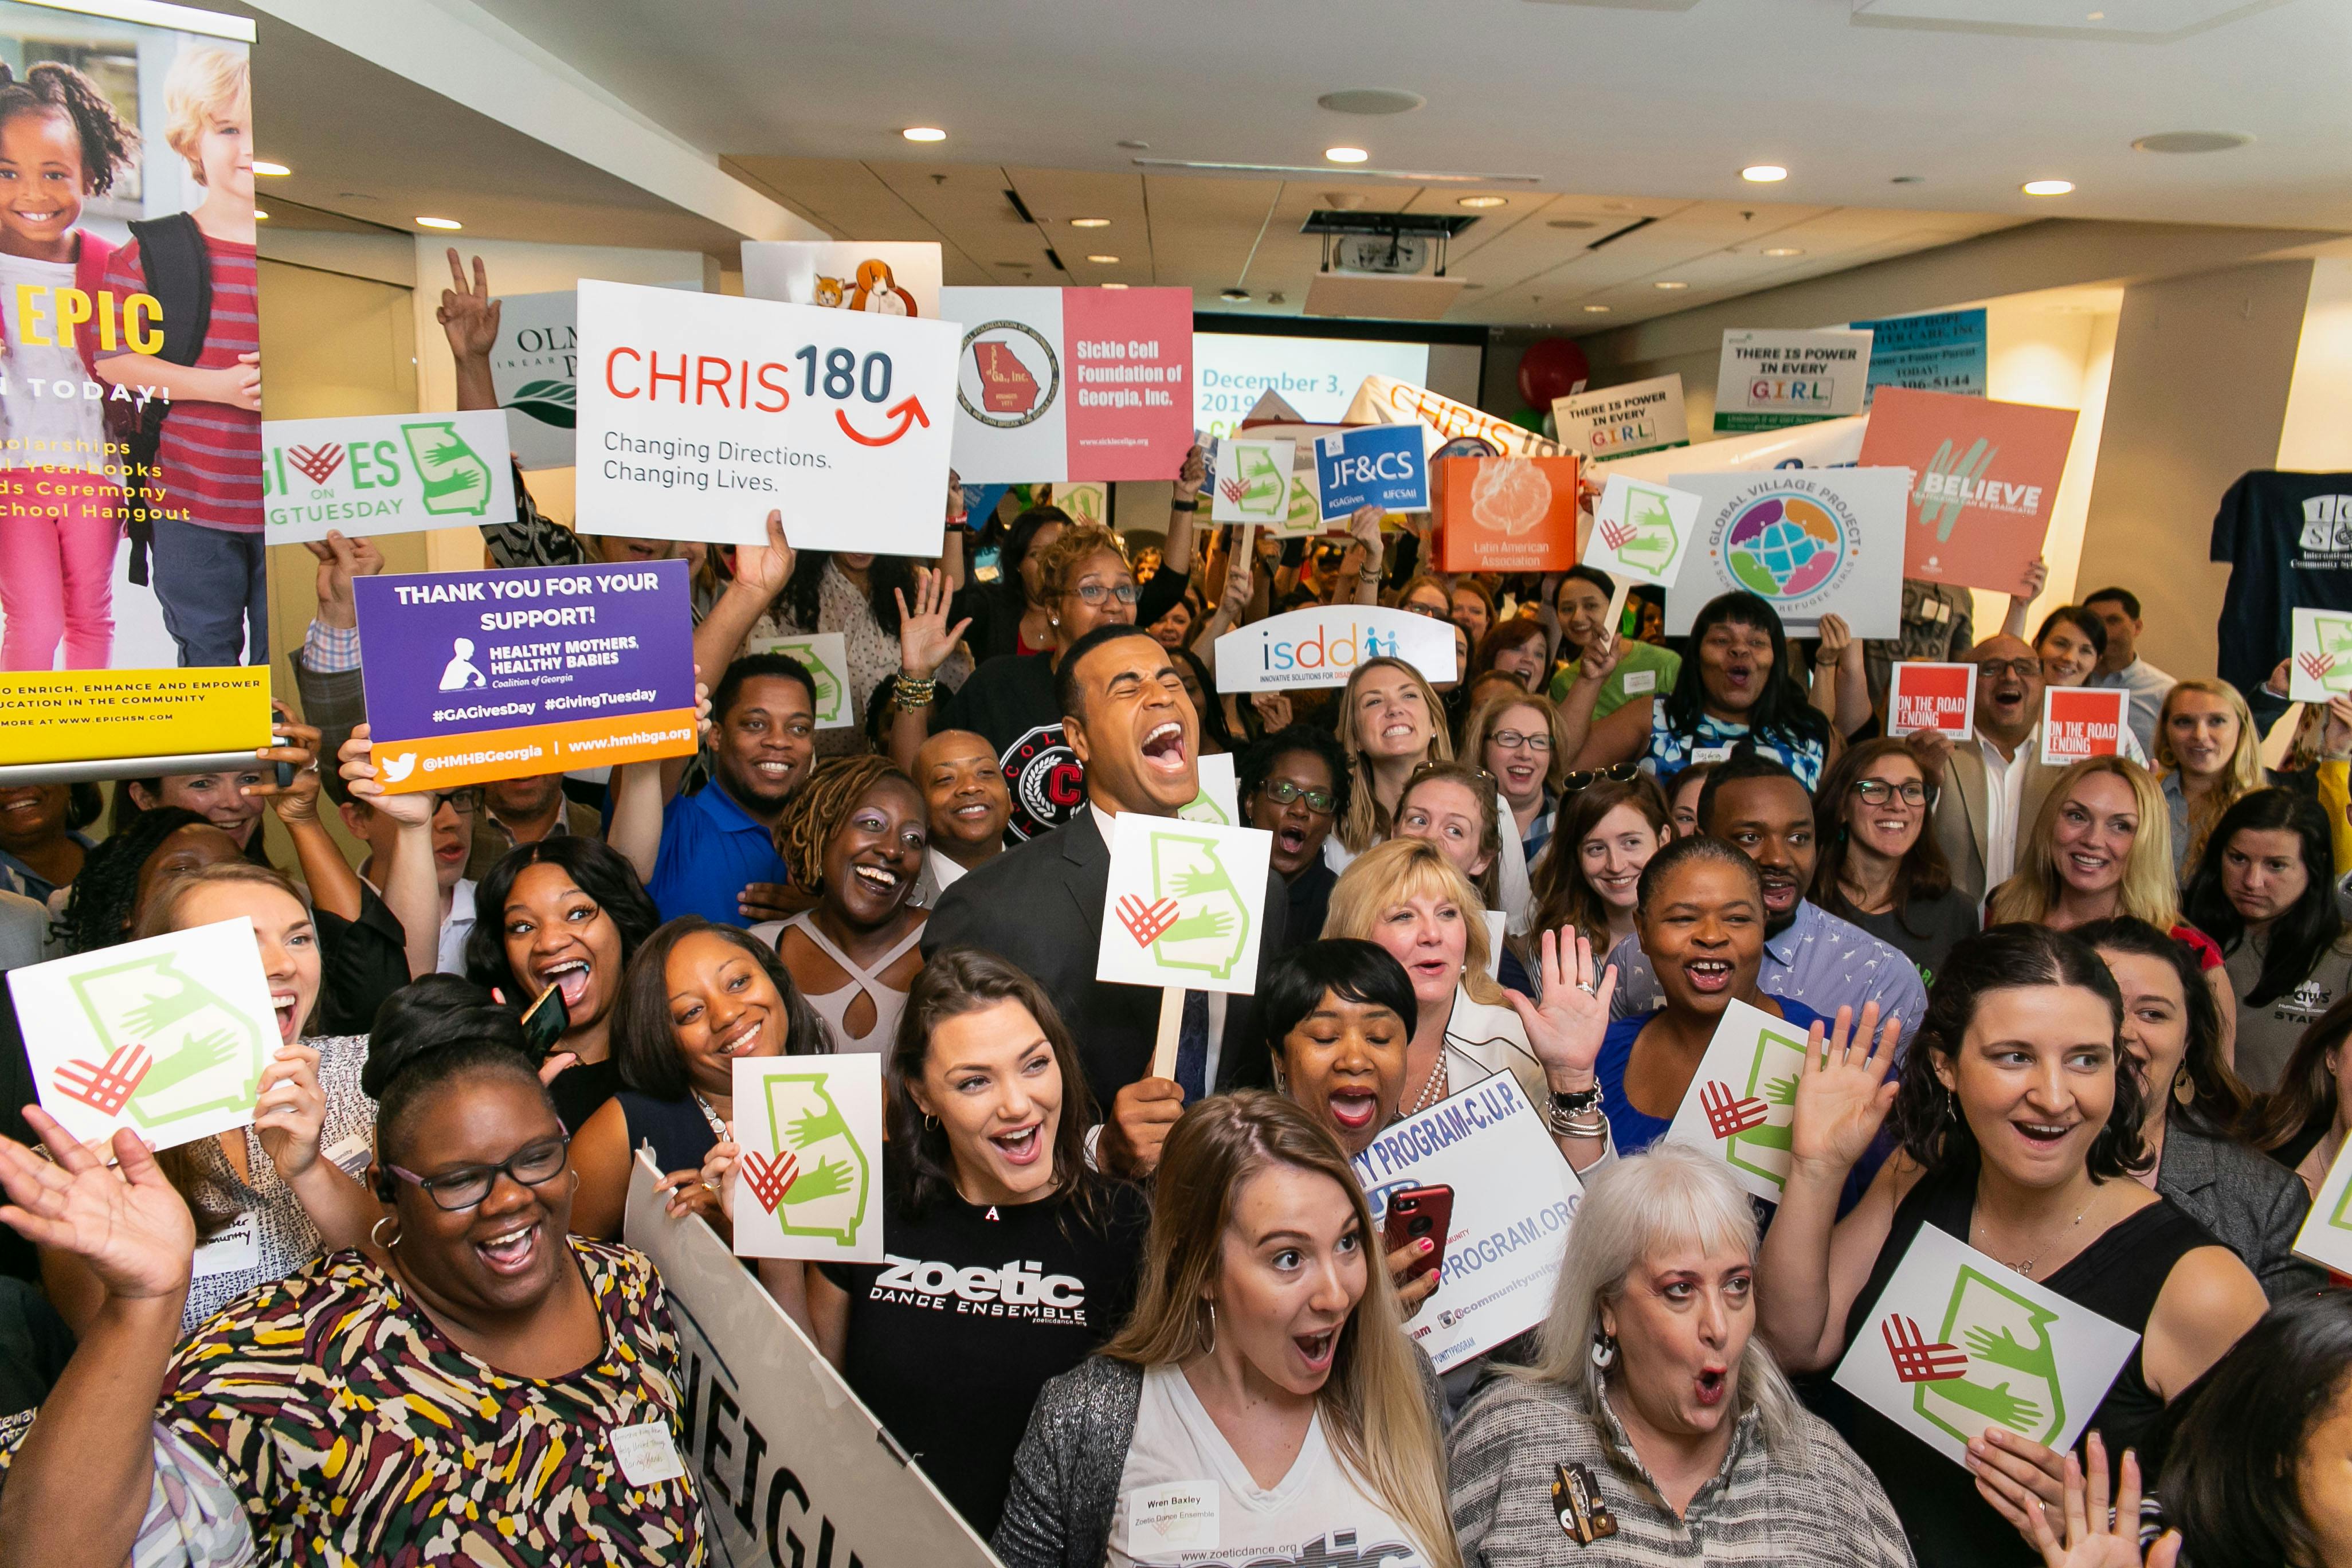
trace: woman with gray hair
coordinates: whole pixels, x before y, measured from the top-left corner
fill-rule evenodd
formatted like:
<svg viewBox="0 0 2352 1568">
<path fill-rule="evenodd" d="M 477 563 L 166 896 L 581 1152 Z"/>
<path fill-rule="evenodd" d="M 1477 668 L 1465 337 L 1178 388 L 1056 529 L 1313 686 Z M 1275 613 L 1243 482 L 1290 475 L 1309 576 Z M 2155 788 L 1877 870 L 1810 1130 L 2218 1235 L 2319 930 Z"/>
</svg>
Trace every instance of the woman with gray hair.
<svg viewBox="0 0 2352 1568">
<path fill-rule="evenodd" d="M 1534 1364 L 1486 1382 L 1473 1397 L 1449 1435 L 1450 1506 L 1464 1560 L 1498 1568 L 1561 1563 L 1563 1538 L 1579 1545 L 1578 1564 L 1647 1565 L 1676 1562 L 1803 1563 L 1832 1568 L 1906 1568 L 1914 1562 L 1896 1516 L 1875 1479 L 1827 1425 L 1803 1409 L 1763 1344 L 1752 1342 L 1758 1229 L 1751 1205 L 1719 1160 L 1688 1144 L 1664 1142 L 1601 1168 L 1589 1179 Z"/>
</svg>

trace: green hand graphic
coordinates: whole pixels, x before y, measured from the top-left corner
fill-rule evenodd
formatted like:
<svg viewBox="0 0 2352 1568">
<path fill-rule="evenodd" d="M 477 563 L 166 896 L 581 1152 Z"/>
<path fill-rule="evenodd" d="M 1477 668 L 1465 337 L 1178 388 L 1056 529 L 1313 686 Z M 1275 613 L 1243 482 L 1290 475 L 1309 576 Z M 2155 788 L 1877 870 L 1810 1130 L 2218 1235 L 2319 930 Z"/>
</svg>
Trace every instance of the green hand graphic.
<svg viewBox="0 0 2352 1568">
<path fill-rule="evenodd" d="M 1173 899 L 1179 905 L 1178 917 L 1151 945 L 1157 963 L 1165 969 L 1204 973 L 1221 979 L 1228 976 L 1240 960 L 1251 930 L 1247 907 L 1213 838 L 1178 829 L 1154 832 L 1150 847 L 1150 901 Z"/>
<path fill-rule="evenodd" d="M 1761 1089 L 1761 1097 L 1769 1103 L 1793 1107 L 1797 1088 L 1797 1079 L 1791 1076 L 1769 1079 Z"/>
<path fill-rule="evenodd" d="M 2021 1432 L 2030 1431 L 2042 1415 L 2040 1406 L 2032 1401 L 2011 1393 L 2007 1381 L 1990 1388 L 1961 1379 L 1934 1385 L 1954 1402 L 1984 1415 L 1990 1423 Z"/>
<path fill-rule="evenodd" d="M 815 1168 L 802 1174 L 786 1194 L 782 1201 L 787 1205 L 836 1196 L 848 1191 L 854 1179 L 851 1167 L 845 1160 L 827 1159 L 820 1162 Z"/>
<path fill-rule="evenodd" d="M 184 967 L 179 954 L 156 953 L 75 975 L 70 983 L 82 1014 L 102 1045 L 99 1059 L 118 1047 L 143 1045 L 154 1063 L 123 1107 L 123 1114 L 151 1136 L 191 1117 L 251 1107 L 267 1053 L 277 1042 L 274 1020 L 266 1021 L 227 1000 Z"/>
<path fill-rule="evenodd" d="M 2065 1403 L 2049 1330 L 2059 1315 L 1973 1266 L 1958 1269 L 1937 1335 L 1938 1342 L 1964 1346 L 1971 1359 L 1963 1377 L 1918 1384 L 1912 1394 L 1916 1412 L 1963 1443 L 1978 1436 L 1987 1423 L 2002 1426 L 2037 1442 L 2051 1443 L 2065 1426 Z"/>
<path fill-rule="evenodd" d="M 426 513 L 436 515 L 464 513 L 479 517 L 487 510 L 492 486 L 489 468 L 457 433 L 454 424 L 446 420 L 404 424 L 402 433 L 419 474 Z"/>
<path fill-rule="evenodd" d="M 1181 917 L 1171 925 L 1163 936 L 1162 941 L 1180 942 L 1194 940 L 1221 937 L 1230 930 L 1234 922 L 1232 916 L 1223 910 L 1210 910 Z"/>
<path fill-rule="evenodd" d="M 191 990 L 170 994 L 158 994 L 125 1009 L 120 1016 L 123 1026 L 142 1035 L 150 1036 L 164 1032 L 181 1021 L 205 1009 L 209 999 L 202 993 Z"/>
<path fill-rule="evenodd" d="M 828 1102 L 824 1108 L 808 1110 L 790 1123 L 790 1147 L 795 1150 L 805 1149 L 822 1138 L 848 1135 L 845 1119 Z"/>
<path fill-rule="evenodd" d="M 765 1133 L 776 1152 L 794 1155 L 801 1170 L 776 1209 L 776 1218 L 785 1237 L 817 1237 L 844 1247 L 857 1245 L 867 1207 L 873 1161 L 830 1091 L 827 1074 L 801 1070 L 768 1078 L 764 1084 Z"/>
<path fill-rule="evenodd" d="M 1963 1343 L 1972 1358 L 1990 1362 L 2018 1371 L 2039 1375 L 2045 1357 L 2036 1349 L 2031 1349 L 2020 1342 L 2011 1329 L 2004 1327 L 1996 1334 L 1981 1325 L 1967 1330 Z"/>
<path fill-rule="evenodd" d="M 139 1094 L 162 1094 L 200 1074 L 229 1064 L 234 1058 L 238 1042 L 235 1035 L 225 1028 L 206 1035 L 187 1038 L 184 1043 L 158 1059 L 140 1087 Z"/>
</svg>

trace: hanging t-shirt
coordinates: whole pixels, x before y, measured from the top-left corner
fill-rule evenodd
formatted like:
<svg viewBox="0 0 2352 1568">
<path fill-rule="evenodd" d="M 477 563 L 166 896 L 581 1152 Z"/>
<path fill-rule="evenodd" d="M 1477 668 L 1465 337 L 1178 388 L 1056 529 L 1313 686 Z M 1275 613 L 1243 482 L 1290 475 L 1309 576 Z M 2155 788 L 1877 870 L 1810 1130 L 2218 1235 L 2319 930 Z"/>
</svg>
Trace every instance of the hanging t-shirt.
<svg viewBox="0 0 2352 1568">
<path fill-rule="evenodd" d="M 845 1378 L 898 1442 L 983 1538 L 993 1533 L 1008 1490 L 1013 1458 L 1039 1390 L 1047 1380 L 1075 1367 L 1118 1330 L 1130 1310 L 1149 1208 L 1139 1189 L 1115 1182 L 1104 1185 L 1091 1226 L 1066 1201 L 975 1206 L 952 1196 L 934 1202 L 911 1221 L 894 1205 L 886 1217 L 887 1258 L 883 1265 L 823 1264 L 823 1276 L 849 1295 Z"/>
<path fill-rule="evenodd" d="M 1084 768 L 1064 735 L 1059 706 L 1055 698 L 1053 663 L 1047 655 L 1002 657 L 983 664 L 949 700 L 937 705 L 931 732 L 964 729 L 982 735 L 998 755 L 1011 798 L 1008 840 L 1017 844 L 1070 822 L 1085 805 Z"/>
<path fill-rule="evenodd" d="M 2225 492 L 2213 523 L 2210 559 L 2233 564 L 2218 625 L 2218 676 L 2246 694 L 2255 692 L 2291 647 L 2292 611 L 2296 607 L 2352 611 L 2352 474 L 2255 471 L 2245 474 Z"/>
<path fill-rule="evenodd" d="M 1291 1568 L 1338 1562 L 1380 1564 L 1381 1568 L 1425 1568 L 1426 1560 L 1395 1517 L 1358 1484 L 1329 1444 L 1317 1413 L 1288 1473 L 1272 1489 L 1261 1489 L 1205 1409 L 1180 1368 L 1166 1364 L 1146 1370 L 1133 1435 L 1118 1484 L 1106 1556 L 1108 1568 L 1172 1568 L 1179 1564 L 1251 1564 L 1255 1568 Z"/>
</svg>

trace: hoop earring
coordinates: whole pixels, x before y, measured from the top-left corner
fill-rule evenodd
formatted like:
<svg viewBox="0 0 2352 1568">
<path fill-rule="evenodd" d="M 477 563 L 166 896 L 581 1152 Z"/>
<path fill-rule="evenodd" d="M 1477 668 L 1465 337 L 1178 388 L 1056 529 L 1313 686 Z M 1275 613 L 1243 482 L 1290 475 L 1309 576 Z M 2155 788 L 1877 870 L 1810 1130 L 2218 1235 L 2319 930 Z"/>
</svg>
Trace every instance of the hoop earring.
<svg viewBox="0 0 2352 1568">
<path fill-rule="evenodd" d="M 582 1173 L 576 1167 L 572 1170 L 572 1191 L 575 1195 L 581 1184 Z"/>
<path fill-rule="evenodd" d="M 1205 1349 L 1205 1353 L 1213 1353 L 1216 1348 L 1217 1339 L 1217 1323 L 1215 1308 L 1213 1301 L 1207 1301 L 1206 1305 L 1209 1322 L 1209 1330 L 1208 1343 Z"/>
<path fill-rule="evenodd" d="M 1589 1352 L 1591 1363 L 1595 1368 L 1604 1370 L 1612 1364 L 1617 1353 L 1616 1339 L 1603 1331 L 1596 1331 Z"/>
<path fill-rule="evenodd" d="M 926 1112 L 923 1118 L 923 1123 L 926 1131 L 936 1131 L 940 1126 L 939 1119 L 934 1115 Z"/>
<path fill-rule="evenodd" d="M 384 1240 L 380 1234 L 384 1225 L 395 1223 L 395 1216 L 388 1215 L 382 1216 L 372 1227 L 368 1237 L 372 1244 L 387 1252 L 396 1246 L 401 1237 L 397 1230 L 389 1241 Z"/>
<path fill-rule="evenodd" d="M 2176 1103 L 2183 1107 L 2189 1106 L 2195 1099 L 2196 1086 L 2185 1064 L 2176 1071 L 2171 1089 L 2172 1097 Z"/>
</svg>

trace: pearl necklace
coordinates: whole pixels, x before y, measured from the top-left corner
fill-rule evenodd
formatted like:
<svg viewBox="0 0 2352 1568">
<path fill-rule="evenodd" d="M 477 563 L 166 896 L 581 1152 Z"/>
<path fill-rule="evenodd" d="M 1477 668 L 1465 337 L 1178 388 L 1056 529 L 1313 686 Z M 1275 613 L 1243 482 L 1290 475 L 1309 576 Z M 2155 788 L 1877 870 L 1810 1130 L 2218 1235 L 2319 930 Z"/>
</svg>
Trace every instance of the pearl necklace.
<svg viewBox="0 0 2352 1568">
<path fill-rule="evenodd" d="M 1444 1046 L 1441 1043 L 1438 1061 L 1425 1079 L 1420 1097 L 1404 1112 L 1408 1115 L 1418 1113 L 1444 1098 L 1448 1078 L 1447 1066 L 1444 1058 Z"/>
</svg>

